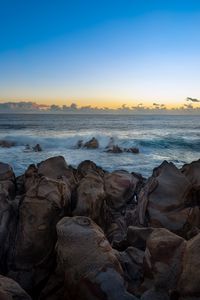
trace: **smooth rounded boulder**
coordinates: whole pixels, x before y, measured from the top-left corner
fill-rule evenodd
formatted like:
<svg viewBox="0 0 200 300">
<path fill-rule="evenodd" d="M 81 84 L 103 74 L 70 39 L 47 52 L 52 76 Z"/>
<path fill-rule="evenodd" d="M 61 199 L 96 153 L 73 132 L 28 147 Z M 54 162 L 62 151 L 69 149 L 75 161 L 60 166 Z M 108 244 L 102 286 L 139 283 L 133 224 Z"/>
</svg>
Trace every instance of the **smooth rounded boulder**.
<svg viewBox="0 0 200 300">
<path fill-rule="evenodd" d="M 113 250 L 100 227 L 99 227 L 90 219 L 86 217 L 66 217 L 57 223 L 57 231 L 58 239 L 56 249 L 59 263 L 62 267 L 65 274 L 64 277 L 65 278 L 64 287 L 71 298 L 75 300 L 100 300 L 104 299 L 117 300 L 131 300 L 136 299 L 135 297 L 126 291 L 122 268 Z"/>
<path fill-rule="evenodd" d="M 20 287 L 18 283 L 11 279 L 7 277 L 0 275 L 0 299 L 3 300 L 31 300 L 31 297 Z"/>
<path fill-rule="evenodd" d="M 71 192 L 69 182 L 63 178 L 59 180 L 52 179 L 48 177 L 37 175 L 37 169 L 32 166 L 25 175 L 25 194 L 20 203 L 16 237 L 14 250 L 10 249 L 9 266 L 9 276 L 18 281 L 23 288 L 31 294 L 36 294 L 40 288 L 40 284 L 48 277 L 55 263 L 55 258 L 54 249 L 57 237 L 56 236 L 56 224 L 64 215 L 70 211 L 71 197 Z"/>
</svg>

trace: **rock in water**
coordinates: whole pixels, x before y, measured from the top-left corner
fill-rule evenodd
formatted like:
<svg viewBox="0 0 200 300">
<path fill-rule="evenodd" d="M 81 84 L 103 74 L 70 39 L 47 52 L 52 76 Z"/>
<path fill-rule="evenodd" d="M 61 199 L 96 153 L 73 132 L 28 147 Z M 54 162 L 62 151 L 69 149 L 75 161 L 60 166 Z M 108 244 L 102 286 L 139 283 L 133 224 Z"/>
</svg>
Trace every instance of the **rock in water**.
<svg viewBox="0 0 200 300">
<path fill-rule="evenodd" d="M 11 279 L 0 275 L 0 299 L 3 300 L 31 300 L 31 297 L 20 287 L 18 283 Z"/>
<path fill-rule="evenodd" d="M 93 138 L 84 144 L 84 147 L 88 149 L 95 149 L 99 148 L 99 144 L 98 140 L 94 137 Z"/>
<path fill-rule="evenodd" d="M 57 223 L 57 229 L 58 239 L 56 248 L 58 259 L 62 267 L 65 274 L 64 276 L 65 280 L 64 287 L 71 298 L 71 299 L 88 300 L 101 299 L 120 300 L 135 300 L 136 298 L 127 292 L 125 286 L 122 268 L 114 252 L 109 243 L 106 239 L 102 230 L 90 219 L 86 217 L 66 217 Z"/>
<path fill-rule="evenodd" d="M 41 152 L 42 150 L 41 146 L 39 145 L 41 144 L 36 144 L 33 148 L 34 151 L 37 152 Z"/>
</svg>

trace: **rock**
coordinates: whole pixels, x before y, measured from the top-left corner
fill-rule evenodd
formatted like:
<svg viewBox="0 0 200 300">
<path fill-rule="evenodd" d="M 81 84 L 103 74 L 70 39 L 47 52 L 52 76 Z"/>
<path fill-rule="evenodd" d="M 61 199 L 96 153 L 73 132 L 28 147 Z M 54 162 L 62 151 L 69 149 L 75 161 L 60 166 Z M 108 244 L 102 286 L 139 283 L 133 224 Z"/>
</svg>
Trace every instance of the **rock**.
<svg viewBox="0 0 200 300">
<path fill-rule="evenodd" d="M 57 180 L 58 179 L 65 178 L 70 183 L 73 188 L 76 184 L 77 183 L 72 169 L 69 167 L 68 166 L 64 158 L 65 157 L 59 156 L 55 157 L 52 157 L 38 164 L 38 175 L 43 176 Z"/>
<path fill-rule="evenodd" d="M 31 300 L 31 297 L 20 287 L 18 283 L 11 279 L 0 275 L 0 299 L 3 300 Z"/>
<path fill-rule="evenodd" d="M 19 282 L 22 287 L 32 295 L 36 295 L 39 291 L 41 283 L 47 279 L 51 272 L 55 262 L 54 249 L 56 241 L 56 224 L 64 215 L 70 211 L 71 191 L 67 180 L 63 179 L 57 180 L 39 175 L 36 168 L 32 165 L 28 170 L 25 176 L 25 194 L 20 203 L 19 212 L 19 218 L 17 227 L 17 231 L 14 250 L 11 249 L 9 264 L 9 270 L 8 275 Z M 48 170 L 43 162 L 41 168 L 43 171 Z"/>
<path fill-rule="evenodd" d="M 83 144 L 83 140 L 78 140 L 76 147 L 77 148 L 79 149 L 83 147 L 84 143 Z"/>
<path fill-rule="evenodd" d="M 41 144 L 36 144 L 33 148 L 34 151 L 37 152 L 41 152 L 42 150 L 41 146 L 39 145 Z"/>
<path fill-rule="evenodd" d="M 105 172 L 102 168 L 98 166 L 93 162 L 89 160 L 86 160 L 82 162 L 78 165 L 77 170 L 77 176 L 79 180 L 83 178 L 85 176 L 91 173 L 93 173 L 94 175 L 94 173 L 98 174 L 102 177 L 104 176 Z"/>
<path fill-rule="evenodd" d="M 84 144 L 84 147 L 88 149 L 95 149 L 99 148 L 99 144 L 98 140 L 94 137 L 93 138 Z"/>
<path fill-rule="evenodd" d="M 172 298 L 170 298 L 168 293 L 167 292 L 163 290 L 158 290 L 152 289 L 147 291 L 142 295 L 141 300 L 169 300 Z"/>
<path fill-rule="evenodd" d="M 0 147 L 6 148 L 10 148 L 16 146 L 15 142 L 3 140 L 0 140 Z"/>
<path fill-rule="evenodd" d="M 105 198 L 104 183 L 102 177 L 95 173 L 89 173 L 83 178 L 82 178 L 77 187 L 76 194 L 76 205 L 74 210 L 73 213 L 74 216 L 85 216 L 89 217 L 99 225 L 103 227 L 105 223 L 104 216 L 104 202 Z"/>
<path fill-rule="evenodd" d="M 15 176 L 12 169 L 8 164 L 0 163 L 0 272 L 4 274 L 7 270 L 7 261 L 8 251 L 11 246 L 11 243 L 14 236 L 17 218 L 17 213 L 15 210 L 15 206 L 14 199 L 16 190 L 15 189 Z"/>
<path fill-rule="evenodd" d="M 132 148 L 124 149 L 125 152 L 135 153 L 133 154 L 138 154 L 139 153 L 139 149 L 135 147 L 130 147 Z"/>
<path fill-rule="evenodd" d="M 119 252 L 118 257 L 124 271 L 125 277 L 125 279 L 128 284 L 128 290 L 133 294 L 138 294 L 138 289 L 141 284 L 143 280 L 144 274 L 143 262 L 144 258 L 144 251 L 142 251 L 136 248 L 132 247 L 128 247 L 125 251 L 121 252 Z"/>
<path fill-rule="evenodd" d="M 163 162 L 160 167 L 156 168 L 153 173 L 153 175 L 147 182 L 139 194 L 139 198 L 138 213 L 140 224 L 145 224 L 145 216 L 148 215 L 148 225 L 154 227 L 164 227 L 174 232 L 184 236 L 186 235 L 188 230 L 195 226 L 199 227 L 200 223 L 200 218 L 199 207 L 192 206 L 192 186 L 191 184 L 184 174 L 171 163 Z"/>
<path fill-rule="evenodd" d="M 65 281 L 64 286 L 67 293 L 73 299 L 85 300 L 102 299 L 118 300 L 121 299 L 131 300 L 136 298 L 126 291 L 123 275 L 123 271 L 115 253 L 106 239 L 101 229 L 90 219 L 86 217 L 74 217 L 72 218 L 66 217 L 57 223 L 57 229 L 58 239 L 56 249 L 59 262 L 60 262 L 65 274 Z"/>
<path fill-rule="evenodd" d="M 116 248 L 121 247 L 120 245 L 123 241 L 126 235 L 127 227 L 134 224 L 134 220 L 136 216 L 135 205 L 135 192 L 139 179 L 133 175 L 125 171 L 115 171 L 111 173 L 104 176 L 106 197 L 107 211 L 106 222 L 106 235 L 112 245 Z"/>
<path fill-rule="evenodd" d="M 153 232 L 153 228 L 149 227 L 145 228 L 143 227 L 129 226 L 127 232 L 127 243 L 132 246 L 142 250 L 144 251 L 146 248 L 146 242 L 149 237 L 149 235 Z"/>
<path fill-rule="evenodd" d="M 136 190 L 137 183 L 139 182 L 138 178 L 137 178 L 131 174 L 125 171 L 115 171 L 113 172 L 105 175 L 104 179 L 105 181 L 105 185 L 106 199 L 108 206 L 114 209 L 117 209 L 122 207 L 126 205 L 127 202 L 131 200 L 132 197 L 133 199 L 135 188 Z"/>
<path fill-rule="evenodd" d="M 199 297 L 200 293 L 200 262 L 199 258 L 200 248 L 200 234 L 199 234 L 187 242 L 186 248 L 184 252 L 183 261 L 182 272 L 178 283 L 178 287 L 177 289 L 179 293 L 182 297 L 194 297 L 198 295 Z"/>
<path fill-rule="evenodd" d="M 113 145 L 113 146 L 109 148 L 106 152 L 111 153 L 122 153 L 123 152 L 123 148 L 122 150 L 118 145 Z"/>
<path fill-rule="evenodd" d="M 158 289 L 164 290 L 167 292 L 171 290 L 175 290 L 177 285 L 178 280 L 182 271 L 183 254 L 185 250 L 186 246 L 186 241 L 182 238 L 167 230 L 163 228 L 155 228 L 149 236 L 146 243 L 145 256 L 145 277 L 153 280 L 153 284 L 157 290 Z"/>
</svg>

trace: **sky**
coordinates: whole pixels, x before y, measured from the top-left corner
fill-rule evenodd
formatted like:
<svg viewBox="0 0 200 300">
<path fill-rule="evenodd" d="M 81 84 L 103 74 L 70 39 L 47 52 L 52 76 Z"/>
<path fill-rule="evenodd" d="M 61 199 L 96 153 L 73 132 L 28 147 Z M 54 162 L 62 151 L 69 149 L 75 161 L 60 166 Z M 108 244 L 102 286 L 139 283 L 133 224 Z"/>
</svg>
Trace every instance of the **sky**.
<svg viewBox="0 0 200 300">
<path fill-rule="evenodd" d="M 153 103 L 164 104 L 169 108 L 185 104 L 186 97 L 200 98 L 200 1 L 196 0 L 90 0 L 59 0 L 55 1 L 49 0 L 0 0 L 0 102 L 17 101 L 33 101 L 39 103 L 60 105 L 74 103 L 80 106 L 89 105 L 115 108 L 124 104 L 131 107 L 140 104 L 149 106 Z M 198 107 L 200 102 L 194 102 L 193 106 Z"/>
</svg>

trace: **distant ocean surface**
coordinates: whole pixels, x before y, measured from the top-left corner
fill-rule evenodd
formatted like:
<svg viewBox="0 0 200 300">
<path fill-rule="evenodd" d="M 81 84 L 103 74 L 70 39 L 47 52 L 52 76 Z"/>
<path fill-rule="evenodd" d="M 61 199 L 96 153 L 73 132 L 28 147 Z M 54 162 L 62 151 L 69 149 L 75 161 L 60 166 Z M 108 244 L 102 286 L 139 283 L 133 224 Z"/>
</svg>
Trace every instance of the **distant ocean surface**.
<svg viewBox="0 0 200 300">
<path fill-rule="evenodd" d="M 60 155 L 64 156 L 68 164 L 76 166 L 82 161 L 88 159 L 93 161 L 105 169 L 111 171 L 117 169 L 124 169 L 130 171 L 138 172 L 147 177 L 152 174 L 152 169 L 157 166 L 164 160 L 175 163 L 179 168 L 185 163 L 200 159 L 200 116 L 134 115 L 85 115 L 31 114 L 0 114 L 0 140 L 3 140 L 15 142 L 15 146 L 10 148 L 0 148 L 0 161 L 8 163 L 12 165 L 17 175 L 22 174 L 30 163 L 37 163 L 50 157 Z M 116 154 L 106 153 L 104 148 L 108 145 L 110 137 L 114 138 L 115 143 L 122 147 L 139 147 L 140 154 L 124 153 Z M 92 137 L 96 137 L 100 144 L 100 148 L 95 150 L 79 149 L 74 149 L 79 140 L 89 141 Z M 44 151 L 41 152 L 24 152 L 26 143 L 32 146 L 39 143 Z"/>
</svg>

